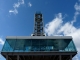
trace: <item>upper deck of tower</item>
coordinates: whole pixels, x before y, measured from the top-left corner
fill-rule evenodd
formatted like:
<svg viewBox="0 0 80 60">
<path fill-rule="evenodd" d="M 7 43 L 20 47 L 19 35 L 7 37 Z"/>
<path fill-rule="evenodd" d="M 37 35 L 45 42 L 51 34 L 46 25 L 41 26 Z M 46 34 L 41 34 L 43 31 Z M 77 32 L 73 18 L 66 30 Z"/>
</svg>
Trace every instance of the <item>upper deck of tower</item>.
<svg viewBox="0 0 80 60">
<path fill-rule="evenodd" d="M 71 36 L 10 36 L 6 37 L 6 40 L 2 50 L 2 52 L 32 52 L 37 51 L 35 52 L 40 51 L 47 52 L 45 51 L 49 52 L 52 51 L 53 52 L 57 51 L 58 52 L 76 52 L 77 51 L 75 45 L 74 44 Z"/>
</svg>

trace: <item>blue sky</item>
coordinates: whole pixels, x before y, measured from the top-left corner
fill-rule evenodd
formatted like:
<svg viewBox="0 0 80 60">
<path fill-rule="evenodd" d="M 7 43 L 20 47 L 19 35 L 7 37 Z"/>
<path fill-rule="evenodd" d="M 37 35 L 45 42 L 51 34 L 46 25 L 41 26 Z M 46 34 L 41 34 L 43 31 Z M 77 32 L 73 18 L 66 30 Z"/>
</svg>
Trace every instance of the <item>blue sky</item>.
<svg viewBox="0 0 80 60">
<path fill-rule="evenodd" d="M 80 37 L 80 0 L 0 0 L 0 50 L 1 50 L 5 40 L 6 35 L 7 36 L 29 36 L 33 33 L 34 19 L 34 14 L 37 12 L 42 12 L 43 16 L 45 32 L 48 36 L 61 35 L 59 36 L 63 35 L 68 36 L 66 35 L 71 36 L 73 37 L 73 41 L 75 42 L 78 52 L 78 53 L 74 59 L 74 60 L 78 60 L 76 59 L 80 60 L 79 57 L 80 59 L 80 49 L 79 45 L 80 46 L 79 42 L 80 38 L 79 35 Z M 0 60 L 6 60 L 1 56 L 0 56 Z"/>
</svg>

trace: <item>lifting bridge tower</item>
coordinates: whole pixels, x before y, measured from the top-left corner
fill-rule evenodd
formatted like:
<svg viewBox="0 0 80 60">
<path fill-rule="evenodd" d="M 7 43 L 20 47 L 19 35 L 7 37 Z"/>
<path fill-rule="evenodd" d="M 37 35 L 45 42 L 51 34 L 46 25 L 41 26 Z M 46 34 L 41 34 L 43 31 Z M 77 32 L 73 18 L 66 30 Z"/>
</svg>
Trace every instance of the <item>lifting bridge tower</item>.
<svg viewBox="0 0 80 60">
<path fill-rule="evenodd" d="M 42 14 L 40 13 L 36 13 L 34 19 L 35 17 L 34 22 L 34 33 L 30 35 L 32 36 L 7 36 L 6 39 L 5 43 L 2 49 L 1 53 L 4 57 L 6 60 L 72 60 L 72 59 L 77 53 L 77 51 L 75 45 L 73 41 L 73 38 L 70 36 L 46 36 L 44 33 L 43 23 Z"/>
</svg>

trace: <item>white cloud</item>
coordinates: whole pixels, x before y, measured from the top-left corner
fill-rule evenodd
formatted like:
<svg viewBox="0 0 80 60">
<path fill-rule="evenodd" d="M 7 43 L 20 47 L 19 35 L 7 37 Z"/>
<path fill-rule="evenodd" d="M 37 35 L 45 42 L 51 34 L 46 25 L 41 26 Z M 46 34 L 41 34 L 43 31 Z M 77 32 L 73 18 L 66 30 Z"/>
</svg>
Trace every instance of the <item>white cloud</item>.
<svg viewBox="0 0 80 60">
<path fill-rule="evenodd" d="M 74 14 L 74 18 L 73 16 L 74 20 L 70 23 L 72 23 L 76 22 L 77 17 L 80 13 L 80 0 L 78 3 L 77 1 L 75 5 L 74 6 L 74 7 L 76 11 Z"/>
<path fill-rule="evenodd" d="M 49 36 L 53 36 L 57 35 L 61 36 L 65 35 L 63 36 L 72 36 L 73 38 L 73 40 L 75 44 L 79 54 L 76 55 L 80 55 L 79 51 L 80 53 L 80 41 L 79 43 L 80 39 L 80 28 L 78 28 L 74 26 L 74 22 L 76 22 L 78 15 L 79 17 L 80 11 L 80 3 L 76 3 L 74 7 L 76 11 L 75 12 L 73 18 L 73 20 L 71 21 L 69 21 L 65 23 L 64 23 L 63 19 L 64 20 L 62 16 L 62 13 L 58 13 L 54 19 L 50 22 L 45 25 L 45 33 Z M 79 57 L 80 59 L 80 57 L 76 56 L 75 58 L 74 56 L 74 60 L 80 60 Z"/>
<path fill-rule="evenodd" d="M 80 0 L 78 3 L 77 1 L 75 5 L 74 6 L 75 10 L 76 10 L 74 14 L 73 20 L 71 22 L 73 25 L 74 21 L 75 23 L 78 16 L 80 13 Z"/>
<path fill-rule="evenodd" d="M 32 5 L 30 1 L 28 4 L 29 7 L 32 7 Z"/>
<path fill-rule="evenodd" d="M 13 7 L 16 8 L 18 8 L 20 6 L 20 2 L 16 3 L 14 3 Z"/>
<path fill-rule="evenodd" d="M 9 13 L 18 14 L 18 9 L 20 6 L 20 5 L 24 4 L 24 0 L 18 0 L 18 2 L 13 4 L 13 7 L 14 9 L 9 10 Z"/>
<path fill-rule="evenodd" d="M 79 60 L 79 57 L 75 56 L 72 60 Z"/>
<path fill-rule="evenodd" d="M 80 4 L 78 3 L 76 3 L 75 6 L 76 13 L 75 11 L 74 15 L 73 20 L 69 22 L 69 21 L 65 23 L 63 23 L 63 19 L 64 20 L 61 13 L 58 13 L 54 19 L 52 21 L 45 25 L 45 33 L 49 36 L 59 35 L 59 36 L 63 35 L 66 36 L 72 36 L 75 44 L 77 48 L 78 52 L 80 52 L 80 42 L 79 44 L 80 36 L 79 38 L 80 34 L 80 28 L 78 28 L 74 26 L 74 22 L 76 22 L 77 17 L 80 13 L 80 9 L 79 11 L 80 7 L 79 8 Z"/>
<path fill-rule="evenodd" d="M 3 45 L 4 43 L 5 42 L 1 39 L 3 38 L 0 38 L 0 45 Z"/>
<path fill-rule="evenodd" d="M 52 21 L 45 25 L 45 31 L 48 35 L 48 36 L 57 34 L 58 33 L 54 31 L 58 30 L 61 25 L 63 21 L 62 20 L 62 14 L 60 12 Z"/>
<path fill-rule="evenodd" d="M 10 13 L 18 14 L 18 10 L 16 9 L 12 10 L 9 10 L 9 14 Z"/>
<path fill-rule="evenodd" d="M 74 7 L 76 10 L 76 11 L 80 11 L 80 3 L 76 3 Z"/>
<path fill-rule="evenodd" d="M 56 16 L 56 17 L 56 19 L 55 17 L 52 21 L 45 25 L 45 33 L 49 35 L 48 36 L 61 35 L 68 36 L 72 36 L 78 51 L 80 52 L 80 41 L 79 43 L 80 37 L 79 38 L 80 35 L 80 28 L 76 28 L 71 22 L 73 21 L 69 22 L 63 23 L 63 21 L 62 17 L 59 17 L 63 15 L 60 13 Z"/>
</svg>

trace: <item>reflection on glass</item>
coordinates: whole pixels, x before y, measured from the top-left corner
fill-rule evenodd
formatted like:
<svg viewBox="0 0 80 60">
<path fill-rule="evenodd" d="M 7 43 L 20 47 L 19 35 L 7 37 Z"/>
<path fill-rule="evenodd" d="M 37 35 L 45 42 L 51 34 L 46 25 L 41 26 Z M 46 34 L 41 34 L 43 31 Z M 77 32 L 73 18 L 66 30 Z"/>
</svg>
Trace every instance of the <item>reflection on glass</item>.
<svg viewBox="0 0 80 60">
<path fill-rule="evenodd" d="M 24 40 L 20 39 L 7 39 L 5 42 L 4 46 L 3 47 L 2 51 L 7 52 L 23 52 L 36 51 L 76 51 L 76 49 L 72 40 L 70 38 L 69 40 L 65 39 L 61 40 L 62 39 L 55 40 L 57 39 L 22 39 Z"/>
</svg>

